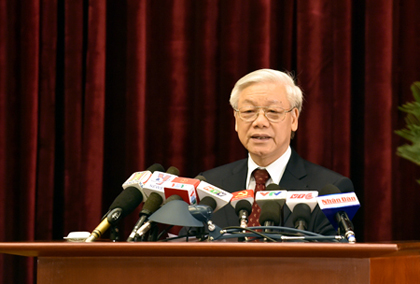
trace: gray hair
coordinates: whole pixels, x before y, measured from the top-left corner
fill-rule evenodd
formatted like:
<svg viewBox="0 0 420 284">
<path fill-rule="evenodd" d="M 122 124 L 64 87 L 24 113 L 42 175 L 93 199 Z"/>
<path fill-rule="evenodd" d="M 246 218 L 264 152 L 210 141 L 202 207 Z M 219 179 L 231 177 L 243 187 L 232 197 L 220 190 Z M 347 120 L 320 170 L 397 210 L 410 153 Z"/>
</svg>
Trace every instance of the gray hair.
<svg viewBox="0 0 420 284">
<path fill-rule="evenodd" d="M 296 107 L 300 114 L 302 107 L 303 96 L 301 90 L 295 83 L 291 75 L 283 72 L 271 69 L 259 69 L 248 74 L 243 77 L 237 81 L 234 87 L 231 92 L 230 101 L 231 106 L 235 109 L 238 107 L 239 95 L 243 90 L 251 85 L 264 82 L 279 83 L 285 87 L 287 95 L 287 98 L 292 107 Z"/>
</svg>

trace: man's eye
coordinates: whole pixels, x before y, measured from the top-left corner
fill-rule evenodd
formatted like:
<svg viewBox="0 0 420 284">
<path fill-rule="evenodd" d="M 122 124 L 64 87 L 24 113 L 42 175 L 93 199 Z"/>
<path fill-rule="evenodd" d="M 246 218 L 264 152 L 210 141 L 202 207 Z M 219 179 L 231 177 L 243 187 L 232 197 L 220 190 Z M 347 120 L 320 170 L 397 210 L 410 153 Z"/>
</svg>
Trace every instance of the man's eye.
<svg viewBox="0 0 420 284">
<path fill-rule="evenodd" d="M 274 109 L 268 109 L 267 112 L 274 114 L 280 114 L 281 112 L 281 111 Z"/>
<path fill-rule="evenodd" d="M 242 113 L 248 114 L 253 113 L 257 112 L 255 111 L 257 110 L 248 109 L 250 110 L 243 110 Z"/>
</svg>

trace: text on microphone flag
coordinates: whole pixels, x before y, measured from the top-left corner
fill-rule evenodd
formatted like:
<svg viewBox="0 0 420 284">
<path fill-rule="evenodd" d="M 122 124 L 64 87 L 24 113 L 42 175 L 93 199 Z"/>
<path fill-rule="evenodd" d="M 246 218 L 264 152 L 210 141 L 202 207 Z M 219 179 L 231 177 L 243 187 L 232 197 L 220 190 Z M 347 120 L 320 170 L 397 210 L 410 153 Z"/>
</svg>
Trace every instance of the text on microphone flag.
<svg viewBox="0 0 420 284">
<path fill-rule="evenodd" d="M 354 192 L 349 193 L 341 194 L 336 194 L 321 196 L 318 197 L 318 203 L 321 209 L 328 208 L 332 208 L 346 206 L 360 206 L 360 204 Z"/>
</svg>

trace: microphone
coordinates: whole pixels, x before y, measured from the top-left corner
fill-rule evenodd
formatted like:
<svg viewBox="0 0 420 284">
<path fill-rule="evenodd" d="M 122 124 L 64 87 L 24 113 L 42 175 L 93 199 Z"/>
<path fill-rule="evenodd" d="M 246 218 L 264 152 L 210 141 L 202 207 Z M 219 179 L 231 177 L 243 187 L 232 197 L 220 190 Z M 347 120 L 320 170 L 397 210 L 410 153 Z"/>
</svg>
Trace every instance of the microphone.
<svg viewBox="0 0 420 284">
<path fill-rule="evenodd" d="M 335 185 L 329 184 L 320 190 L 320 195 L 317 199 L 319 206 L 330 222 L 336 230 L 340 229 L 340 233 L 343 233 L 349 242 L 350 243 L 355 243 L 356 241 L 353 224 L 352 224 L 351 220 L 359 208 L 360 204 L 355 193 L 353 192 L 345 193 L 341 193 L 339 189 Z"/>
<path fill-rule="evenodd" d="M 247 227 L 248 219 L 248 217 L 251 213 L 252 209 L 252 205 L 254 202 L 254 190 L 250 189 L 239 191 L 233 193 L 232 196 L 231 203 L 230 201 L 231 206 L 235 209 L 235 213 L 238 215 L 239 219 L 240 227 L 245 228 Z"/>
<path fill-rule="evenodd" d="M 127 243 L 133 241 L 136 236 L 137 231 L 150 215 L 158 209 L 161 205 L 163 201 L 162 196 L 156 193 L 152 193 L 149 197 L 145 202 L 142 209 L 139 213 L 140 217 L 132 230 L 132 231 L 127 239 Z"/>
<path fill-rule="evenodd" d="M 214 200 L 210 203 L 215 203 L 215 207 L 212 207 L 213 212 L 215 212 L 229 203 L 232 198 L 232 194 L 206 182 L 206 180 L 204 176 L 199 175 L 194 178 L 201 180 L 201 181 L 196 188 L 196 191 L 198 195 L 199 200 L 201 201 L 199 203 L 201 206 L 204 199 L 210 200 L 208 199 Z M 206 201 L 209 202 L 211 201 Z"/>
<path fill-rule="evenodd" d="M 276 184 L 271 184 L 266 187 L 267 191 L 257 191 L 255 200 L 260 207 L 261 208 L 261 212 L 259 220 L 260 224 L 264 226 L 273 226 L 279 224 L 281 219 L 281 212 L 287 197 L 287 190 L 277 190 L 281 187 Z M 270 190 L 274 188 L 276 190 Z"/>
<path fill-rule="evenodd" d="M 140 228 L 150 215 L 156 211 L 162 204 L 164 200 L 164 195 L 163 188 L 161 184 L 169 179 L 173 179 L 179 174 L 179 170 L 176 167 L 172 166 L 164 173 L 159 171 L 155 171 L 151 176 L 148 181 L 144 184 L 143 189 L 144 194 L 148 197 L 145 201 L 142 209 L 139 214 L 139 218 L 132 231 L 127 239 L 127 243 L 133 241 L 137 236 L 136 232 Z"/>
<path fill-rule="evenodd" d="M 135 187 L 128 187 L 120 193 L 116 198 L 109 208 L 109 212 L 106 217 L 102 221 L 92 232 L 85 242 L 92 242 L 101 237 L 104 232 L 112 225 L 116 225 L 119 221 L 127 215 L 131 213 L 143 200 L 143 196 L 141 192 Z"/>
<path fill-rule="evenodd" d="M 176 167 L 172 166 L 171 167 L 170 166 L 166 172 L 166 173 L 162 171 L 155 171 L 143 186 L 143 191 L 146 197 L 146 198 L 152 194 L 153 192 L 162 196 L 163 200 L 165 200 L 164 186 L 163 184 L 168 181 L 172 181 L 174 179 L 179 175 L 179 171 Z"/>
<path fill-rule="evenodd" d="M 152 227 L 153 221 L 147 221 L 135 232 L 135 236 L 133 238 L 134 241 L 137 238 L 139 238 L 146 234 L 150 229 Z M 179 196 L 177 195 L 173 195 L 169 197 L 168 197 L 164 203 L 162 207 L 174 200 L 181 200 L 183 199 Z"/>
<path fill-rule="evenodd" d="M 309 223 L 311 215 L 311 209 L 307 204 L 303 203 L 298 203 L 295 207 L 292 213 L 292 217 L 293 223 L 295 228 L 301 230 L 307 230 L 307 224 Z"/>
<path fill-rule="evenodd" d="M 173 195 L 178 195 L 189 205 L 193 204 L 197 204 L 197 196 L 196 189 L 200 182 L 200 180 L 196 179 L 181 177 L 175 177 L 173 180 L 164 182 L 163 185 L 165 198 L 168 198 Z"/>
<path fill-rule="evenodd" d="M 198 220 L 207 224 L 209 230 L 213 230 L 215 226 L 210 219 L 211 219 L 212 214 L 229 203 L 232 197 L 232 194 L 206 182 L 206 177 L 199 175 L 195 177 L 201 181 L 196 189 L 199 200 L 200 200 L 198 205 L 190 205 L 189 210 L 192 216 Z M 197 228 L 197 236 L 204 234 L 204 228 Z"/>
<path fill-rule="evenodd" d="M 216 202 L 215 201 L 211 199 L 206 197 L 199 205 L 190 205 L 189 204 L 188 209 L 191 215 L 198 220 L 202 222 L 206 223 L 210 220 L 216 206 Z"/>
<path fill-rule="evenodd" d="M 143 191 L 144 184 L 146 183 L 155 171 L 164 171 L 164 169 L 162 165 L 158 163 L 156 163 L 148 167 L 145 171 L 137 172 L 133 173 L 122 185 L 123 189 L 125 189 L 128 187 L 134 187 L 138 189 L 142 194 L 143 196 L 143 200 L 146 200 L 147 198 Z"/>
<path fill-rule="evenodd" d="M 293 223 L 295 228 L 301 230 L 306 230 L 310 219 L 311 214 L 316 206 L 317 205 L 317 201 L 316 197 L 318 196 L 318 191 L 289 191 L 287 195 L 286 204 L 289 208 L 292 213 Z"/>
<path fill-rule="evenodd" d="M 280 223 L 281 215 L 281 208 L 280 204 L 274 201 L 268 201 L 261 206 L 261 212 L 259 220 L 260 224 L 263 224 L 263 226 L 273 226 Z"/>
</svg>

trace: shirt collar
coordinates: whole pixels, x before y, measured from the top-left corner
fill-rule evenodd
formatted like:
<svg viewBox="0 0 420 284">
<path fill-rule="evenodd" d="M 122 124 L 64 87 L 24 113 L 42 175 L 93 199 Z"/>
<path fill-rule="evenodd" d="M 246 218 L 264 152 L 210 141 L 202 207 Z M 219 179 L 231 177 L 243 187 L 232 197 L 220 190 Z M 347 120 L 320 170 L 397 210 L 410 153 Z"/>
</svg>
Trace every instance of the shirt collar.
<svg viewBox="0 0 420 284">
<path fill-rule="evenodd" d="M 247 180 L 246 182 L 247 188 L 253 188 L 254 184 L 254 178 L 252 177 L 252 173 L 255 169 L 259 168 L 264 169 L 264 168 L 269 172 L 270 178 L 266 184 L 270 184 L 272 183 L 279 184 L 291 155 L 291 150 L 290 145 L 284 154 L 272 163 L 266 167 L 261 167 L 256 164 L 248 153 L 248 167 Z"/>
</svg>

